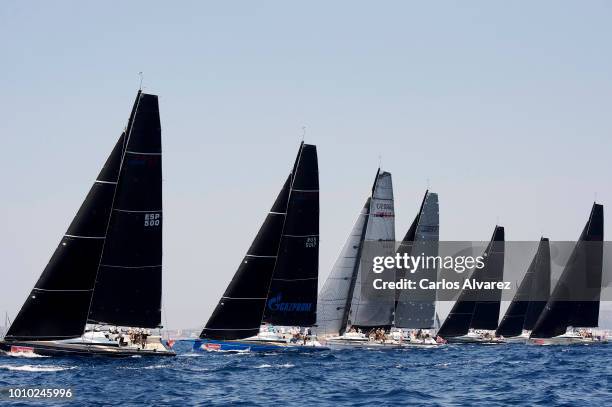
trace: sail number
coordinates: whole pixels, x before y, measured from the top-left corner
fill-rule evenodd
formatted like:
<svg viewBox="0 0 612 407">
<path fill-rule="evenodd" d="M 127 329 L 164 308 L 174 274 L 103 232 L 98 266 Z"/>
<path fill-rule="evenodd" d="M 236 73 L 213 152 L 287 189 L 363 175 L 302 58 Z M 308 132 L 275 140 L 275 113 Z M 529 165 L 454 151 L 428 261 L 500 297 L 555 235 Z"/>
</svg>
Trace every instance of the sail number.
<svg viewBox="0 0 612 407">
<path fill-rule="evenodd" d="M 311 236 L 306 239 L 305 246 L 307 248 L 315 248 L 317 245 L 317 239 L 319 239 L 315 236 Z"/>
<path fill-rule="evenodd" d="M 144 222 L 144 226 L 147 227 L 152 227 L 159 226 L 160 224 L 160 218 L 161 214 L 159 213 L 148 213 L 146 214 L 145 215 Z"/>
</svg>

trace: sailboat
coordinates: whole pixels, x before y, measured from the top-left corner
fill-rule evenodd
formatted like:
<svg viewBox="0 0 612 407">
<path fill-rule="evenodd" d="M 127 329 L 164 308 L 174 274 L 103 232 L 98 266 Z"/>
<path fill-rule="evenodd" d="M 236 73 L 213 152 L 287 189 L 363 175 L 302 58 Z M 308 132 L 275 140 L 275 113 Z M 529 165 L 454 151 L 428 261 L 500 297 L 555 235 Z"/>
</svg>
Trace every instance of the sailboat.
<svg viewBox="0 0 612 407">
<path fill-rule="evenodd" d="M 8 315 L 8 312 L 5 311 L 5 315 L 4 324 L 1 328 L 0 326 L 0 340 L 3 339 L 11 323 L 10 324 L 10 319 Z"/>
<path fill-rule="evenodd" d="M 165 347 L 160 336 L 150 334 L 149 329 L 161 328 L 162 230 L 162 163 L 160 122 L 157 96 L 139 91 L 126 127 L 53 255 L 0 344 L 0 349 L 9 352 L 30 352 L 43 355 L 174 356 L 174 352 Z"/>
<path fill-rule="evenodd" d="M 430 330 L 435 327 L 436 290 L 397 290 L 393 326 L 410 345 L 432 346 L 440 345 L 435 340 Z M 438 255 L 439 229 L 439 210 L 438 195 L 427 190 L 421 204 L 419 211 L 398 248 L 397 253 L 425 257 Z M 437 268 L 430 268 L 422 267 L 414 271 L 411 275 L 430 281 L 437 281 Z M 407 277 L 405 270 L 396 270 L 396 281 L 401 281 L 402 278 Z"/>
<path fill-rule="evenodd" d="M 362 270 L 362 263 L 369 263 L 363 260 L 366 245 L 376 245 L 377 255 L 393 255 L 395 234 L 392 178 L 389 172 L 378 169 L 371 192 L 357 218 L 352 230 L 321 291 L 319 298 L 316 330 L 319 337 L 324 338 L 326 346 L 337 348 L 360 346 L 369 347 L 398 347 L 397 341 L 388 341 L 382 340 L 372 341 L 367 333 L 378 330 L 387 329 L 392 326 L 395 301 L 395 293 L 389 289 L 381 296 L 370 298 L 364 294 L 368 289 L 362 290 L 362 284 L 371 284 L 368 280 L 372 274 Z"/>
<path fill-rule="evenodd" d="M 466 288 L 461 291 L 457 300 L 437 333 L 439 337 L 449 342 L 462 343 L 484 343 L 491 344 L 504 342 L 495 336 L 493 331 L 498 327 L 501 299 L 501 289 L 489 290 L 489 293 L 483 294 L 481 290 Z M 478 282 L 499 282 L 503 280 L 504 257 L 504 228 L 496 225 L 491 240 L 483 254 L 485 266 L 472 272 L 470 278 Z"/>
<path fill-rule="evenodd" d="M 529 334 L 542 311 L 550 294 L 551 264 L 549 238 L 542 237 L 539 243 L 537 251 L 519 287 L 495 333 L 496 336 L 503 337 L 506 342 L 523 342 L 527 341 Z"/>
<path fill-rule="evenodd" d="M 529 343 L 541 345 L 585 343 L 601 342 L 603 338 L 595 337 L 587 328 L 598 327 L 603 265 L 604 212 L 603 205 L 594 203 L 588 220 L 576 244 L 550 297 L 531 332 Z"/>
<path fill-rule="evenodd" d="M 318 167 L 316 146 L 301 143 L 293 168 L 260 229 L 228 286 L 193 347 L 197 351 L 268 351 L 299 347 L 305 349 L 322 349 L 321 345 L 307 332 L 316 323 L 317 301 L 319 238 L 319 194 Z M 306 331 L 302 334 L 300 327 Z"/>
</svg>

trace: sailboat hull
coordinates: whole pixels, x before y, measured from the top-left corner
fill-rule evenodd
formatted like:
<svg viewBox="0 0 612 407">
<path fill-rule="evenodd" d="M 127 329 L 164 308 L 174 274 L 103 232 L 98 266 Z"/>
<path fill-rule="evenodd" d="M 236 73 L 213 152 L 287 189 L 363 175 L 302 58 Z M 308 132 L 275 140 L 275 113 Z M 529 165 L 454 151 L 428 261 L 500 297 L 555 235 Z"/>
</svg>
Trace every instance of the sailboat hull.
<svg viewBox="0 0 612 407">
<path fill-rule="evenodd" d="M 401 343 L 394 341 L 383 342 L 377 341 L 357 341 L 338 339 L 330 339 L 324 342 L 326 346 L 333 350 L 354 349 L 389 350 L 400 349 L 410 346 L 405 343 Z"/>
<path fill-rule="evenodd" d="M 204 351 L 213 352 L 276 352 L 289 351 L 312 352 L 328 350 L 328 347 L 309 343 L 304 344 L 300 343 L 294 343 L 283 341 L 246 340 L 203 340 L 199 339 L 194 341 L 192 350 L 198 352 Z"/>
<path fill-rule="evenodd" d="M 527 343 L 531 345 L 539 345 L 543 346 L 552 345 L 568 345 L 583 344 L 583 345 L 608 343 L 607 338 L 603 337 L 596 336 L 586 337 L 580 335 L 574 334 L 565 334 L 550 338 L 529 338 Z"/>
<path fill-rule="evenodd" d="M 167 357 L 176 356 L 176 353 L 166 348 L 150 350 L 129 346 L 122 347 L 116 346 L 97 344 L 75 343 L 68 343 L 61 341 L 11 341 L 9 342 L 0 342 L 0 350 L 9 353 L 31 353 L 43 356 L 78 356 L 89 357 L 94 356 L 117 357 L 130 357 L 134 356 L 145 357 Z"/>
<path fill-rule="evenodd" d="M 452 337 L 447 337 L 443 338 L 449 343 L 464 344 L 479 344 L 492 345 L 501 344 L 505 343 L 505 339 L 491 335 L 487 336 L 479 333 L 474 332 L 470 332 L 467 334 L 462 336 Z"/>
<path fill-rule="evenodd" d="M 508 337 L 504 337 L 503 340 L 506 343 L 522 343 L 522 344 L 526 343 L 529 339 L 530 338 L 521 335 L 521 336 Z"/>
</svg>

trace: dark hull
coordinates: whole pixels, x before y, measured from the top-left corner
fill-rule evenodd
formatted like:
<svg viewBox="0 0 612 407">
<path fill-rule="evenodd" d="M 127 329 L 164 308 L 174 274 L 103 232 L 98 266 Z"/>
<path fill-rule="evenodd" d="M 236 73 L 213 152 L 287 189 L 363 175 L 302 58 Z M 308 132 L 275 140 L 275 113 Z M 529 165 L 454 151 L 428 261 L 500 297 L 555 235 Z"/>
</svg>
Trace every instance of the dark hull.
<svg viewBox="0 0 612 407">
<path fill-rule="evenodd" d="M 494 345 L 506 343 L 504 338 L 492 336 L 486 337 L 480 334 L 472 332 L 469 332 L 468 334 L 460 336 L 450 337 L 443 337 L 448 343 L 459 344 L 475 344 Z"/>
<path fill-rule="evenodd" d="M 472 344 L 493 345 L 497 345 L 504 344 L 506 340 L 498 339 L 499 338 L 491 339 L 480 339 L 460 337 L 451 337 L 449 338 L 445 338 L 449 344 Z"/>
<path fill-rule="evenodd" d="M 50 341 L 36 341 L 26 342 L 16 341 L 6 342 L 2 341 L 0 344 L 0 349 L 6 353 L 25 352 L 29 352 L 44 356 L 69 356 L 90 357 L 94 356 L 113 357 L 130 357 L 134 356 L 149 357 L 167 357 L 176 356 L 175 352 L 168 350 L 159 351 L 113 346 L 89 344 L 73 344 Z"/>
</svg>

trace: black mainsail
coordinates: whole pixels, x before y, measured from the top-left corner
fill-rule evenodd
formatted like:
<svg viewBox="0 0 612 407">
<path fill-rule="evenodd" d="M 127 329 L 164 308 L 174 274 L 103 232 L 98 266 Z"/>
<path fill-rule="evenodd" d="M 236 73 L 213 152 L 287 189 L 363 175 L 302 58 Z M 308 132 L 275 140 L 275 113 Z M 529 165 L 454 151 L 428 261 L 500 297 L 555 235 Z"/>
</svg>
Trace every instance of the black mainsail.
<svg viewBox="0 0 612 407">
<path fill-rule="evenodd" d="M 90 323 L 151 328 L 161 327 L 162 259 L 162 164 L 161 131 L 158 100 L 157 96 L 140 93 L 134 118 L 129 132 L 107 231 L 106 238 L 98 271 L 88 321 Z"/>
<path fill-rule="evenodd" d="M 318 282 L 319 227 L 319 187 L 317 154 L 315 145 L 302 145 L 294 167 L 285 219 L 274 270 L 268 293 L 263 322 L 283 326 L 313 326 L 316 322 L 316 313 Z"/>
<path fill-rule="evenodd" d="M 532 338 L 550 338 L 566 333 L 568 327 L 596 327 L 598 323 L 603 267 L 603 251 L 604 217 L 603 205 L 594 203 L 588 220 L 551 296 L 535 325 L 530 336 Z"/>
<path fill-rule="evenodd" d="M 117 142 L 81 206 L 50 260 L 5 336 L 5 340 L 55 340 L 80 337 L 84 332 L 98 268 L 103 247 L 127 138 L 127 133 L 130 129 L 140 96 L 139 92 L 134 103 L 126 129 Z"/>
<path fill-rule="evenodd" d="M 444 338 L 456 337 L 466 335 L 470 328 L 477 329 L 497 329 L 501 299 L 501 290 L 497 290 L 493 293 L 487 293 L 484 299 L 480 292 L 473 289 L 463 289 L 449 314 L 438 331 L 438 335 Z M 491 239 L 483 255 L 485 264 L 483 268 L 474 270 L 470 278 L 477 282 L 498 282 L 502 280 L 503 276 L 504 248 L 504 227 L 496 226 Z"/>
<path fill-rule="evenodd" d="M 504 259 L 504 228 L 497 225 L 494 232 L 486 254 L 485 267 L 476 271 L 476 280 L 484 282 L 492 282 L 494 283 L 503 281 Z M 485 295 L 481 296 L 475 305 L 474 312 L 469 328 L 478 329 L 495 330 L 498 325 L 500 311 L 502 291 L 499 289 L 491 290 Z"/>
<path fill-rule="evenodd" d="M 438 256 L 439 228 L 439 207 L 437 194 L 426 191 L 418 213 L 398 248 L 397 252 L 401 254 L 429 256 Z M 428 329 L 434 326 L 436 295 L 436 290 L 398 290 L 395 307 L 394 326 L 398 328 L 421 329 Z M 437 268 L 422 268 L 415 271 L 415 276 L 437 282 Z M 396 280 L 400 281 L 408 274 L 403 270 L 396 270 Z"/>
<path fill-rule="evenodd" d="M 202 332 L 199 338 L 231 340 L 247 338 L 258 334 L 263 319 L 289 325 L 312 325 L 316 318 L 316 292 L 318 268 L 318 175 L 316 147 L 302 143 L 293 168 L 264 222 Z"/>
<path fill-rule="evenodd" d="M 550 296 L 551 288 L 551 269 L 550 246 L 548 239 L 543 237 L 541 243 L 542 253 L 538 249 L 538 254 L 541 254 L 536 271 L 533 277 L 532 289 L 530 295 L 530 300 L 526 312 L 523 325 L 523 329 L 529 331 L 533 330 L 534 326 L 542 312 Z"/>
<path fill-rule="evenodd" d="M 541 312 L 549 295 L 550 287 L 551 264 L 550 261 L 550 247 L 548 238 L 542 237 L 535 255 L 520 285 L 496 331 L 496 336 L 512 337 L 521 335 L 524 329 L 531 329 L 530 321 L 537 318 Z M 528 314 L 530 322 L 527 320 Z"/>
</svg>

